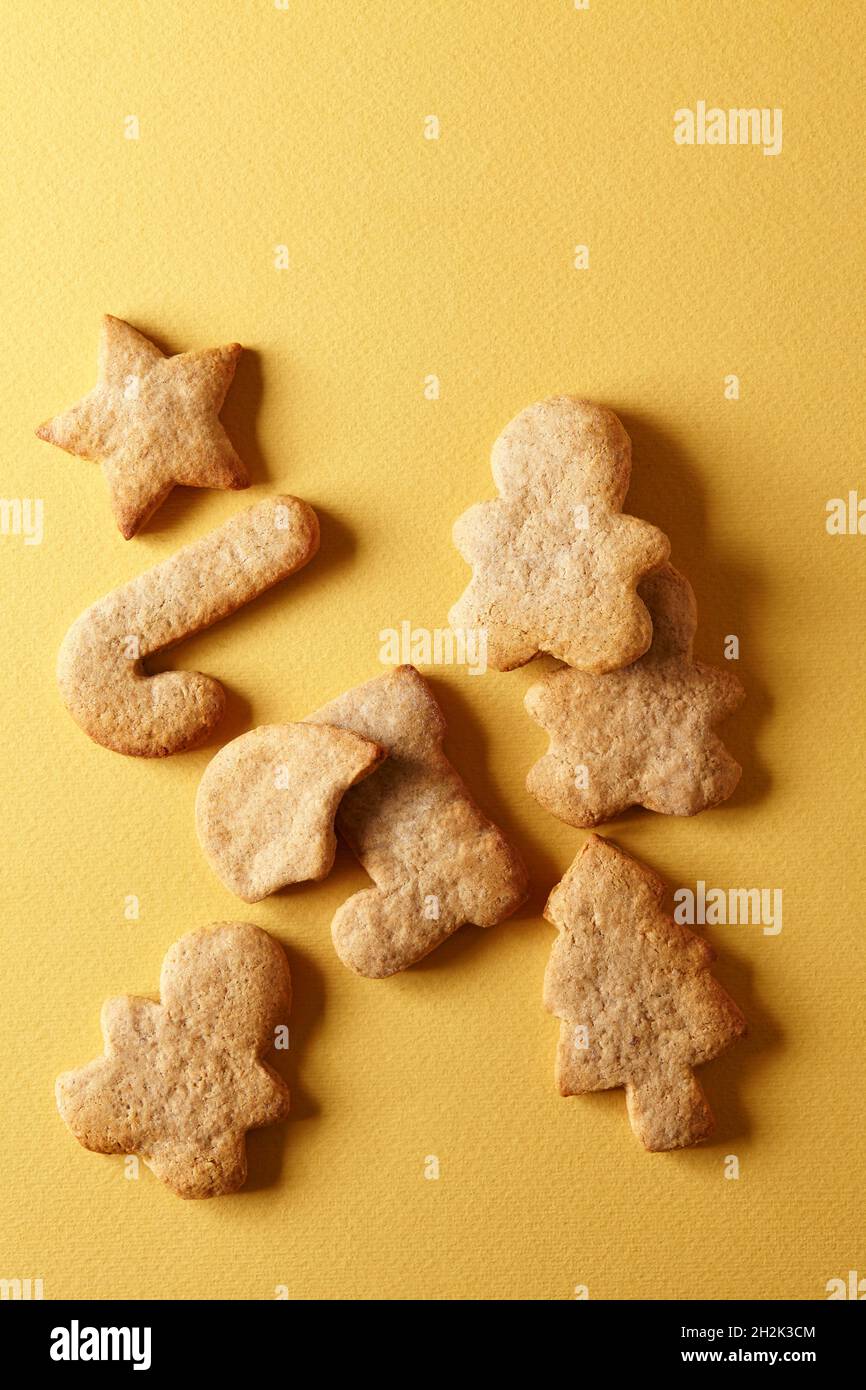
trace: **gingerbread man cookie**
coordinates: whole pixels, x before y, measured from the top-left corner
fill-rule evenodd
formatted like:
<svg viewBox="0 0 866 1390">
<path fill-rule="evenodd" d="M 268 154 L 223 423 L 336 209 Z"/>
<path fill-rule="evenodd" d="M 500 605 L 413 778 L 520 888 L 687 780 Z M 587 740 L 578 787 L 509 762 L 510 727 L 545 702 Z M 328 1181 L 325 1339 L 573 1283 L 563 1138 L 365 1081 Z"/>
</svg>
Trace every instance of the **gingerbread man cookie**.
<svg viewBox="0 0 866 1390">
<path fill-rule="evenodd" d="M 208 1197 L 235 1192 L 247 1179 L 245 1132 L 285 1119 L 289 1110 L 289 1091 L 281 1077 L 261 1059 L 275 1042 L 275 1030 L 286 1025 L 291 1003 L 290 971 L 281 946 L 261 929 L 246 923 L 222 923 L 191 932 L 174 944 L 164 958 L 160 983 L 161 1003 L 129 995 L 107 1000 L 101 1013 L 106 1054 L 81 1068 L 62 1074 L 56 1082 L 57 1105 L 63 1119 L 83 1147 L 104 1154 L 139 1154 L 161 1181 L 185 1199 Z"/>
<path fill-rule="evenodd" d="M 601 673 L 630 663 L 647 651 L 651 638 L 651 620 L 635 589 L 641 578 L 668 559 L 669 541 L 657 528 L 622 512 L 631 472 L 631 445 L 622 424 L 611 410 L 563 395 L 528 407 L 507 426 L 492 449 L 492 469 L 501 497 L 474 506 L 455 522 L 454 543 L 475 571 L 469 586 L 448 617 L 454 629 L 486 630 L 489 665 L 504 672 L 523 665 L 540 652 L 549 653 L 575 668 Z"/>
</svg>

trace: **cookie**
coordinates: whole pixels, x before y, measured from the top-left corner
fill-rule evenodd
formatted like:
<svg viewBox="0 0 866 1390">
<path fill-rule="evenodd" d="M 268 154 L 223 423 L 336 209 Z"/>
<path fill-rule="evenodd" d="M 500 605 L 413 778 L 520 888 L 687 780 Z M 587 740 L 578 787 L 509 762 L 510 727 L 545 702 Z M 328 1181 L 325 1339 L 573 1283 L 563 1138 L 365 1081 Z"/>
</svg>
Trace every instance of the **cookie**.
<svg viewBox="0 0 866 1390">
<path fill-rule="evenodd" d="M 58 658 L 58 679 L 63 701 L 79 725 L 97 743 L 126 755 L 160 757 L 196 746 L 208 736 L 223 712 L 226 695 L 217 681 L 201 673 L 171 671 L 149 676 L 143 664 L 148 658 L 226 617 L 307 563 L 318 550 L 319 530 L 315 512 L 301 500 L 283 495 L 257 504 L 92 605 L 77 619 L 64 638 Z"/>
<path fill-rule="evenodd" d="M 388 757 L 373 774 L 345 792 L 337 813 L 337 827 L 376 885 L 352 896 L 336 913 L 332 925 L 333 942 L 342 961 L 361 975 L 379 979 L 404 969 L 428 954 L 466 922 L 489 928 L 514 912 L 527 897 L 527 875 L 519 855 L 478 808 L 442 749 L 445 719 L 426 682 L 413 666 L 402 666 L 342 695 L 309 717 L 309 722 L 345 728 L 387 749 Z"/>
<path fill-rule="evenodd" d="M 642 582 L 639 591 L 653 619 L 653 640 L 649 652 L 628 668 L 596 676 L 569 669 L 554 672 L 530 688 L 525 697 L 526 708 L 550 736 L 549 752 L 531 768 L 525 785 L 542 806 L 567 823 L 587 828 L 607 820 L 635 804 L 666 815 L 689 816 L 723 802 L 736 789 L 742 770 L 713 731 L 715 726 L 740 706 L 745 694 L 735 674 L 694 661 L 692 651 L 697 619 L 694 595 L 688 580 L 668 564 Z"/>
<path fill-rule="evenodd" d="M 239 737 L 221 749 L 205 770 L 196 799 L 196 828 L 205 855 L 224 885 L 247 902 L 257 902 L 277 889 L 293 883 L 324 878 L 332 867 L 337 844 L 332 822 L 344 791 L 374 770 L 386 755 L 381 746 L 346 730 L 298 723 L 263 726 Z"/>
<path fill-rule="evenodd" d="M 122 536 L 131 539 L 177 484 L 203 488 L 237 489 L 249 486 L 248 472 L 230 442 L 218 418 L 242 349 L 238 343 L 166 357 L 152 342 L 123 320 L 105 315 L 101 326 L 97 385 L 75 405 L 37 428 L 37 436 L 73 454 L 100 463 L 108 486 L 111 507 Z"/>
<path fill-rule="evenodd" d="M 252 924 L 218 923 L 186 934 L 170 948 L 162 963 L 159 1003 L 132 995 L 106 1000 L 101 1017 L 105 1055 L 57 1078 L 56 1099 L 61 1117 L 84 1148 L 104 1154 L 138 1154 L 161 1181 L 182 1198 L 202 1198 L 235 1192 L 247 1179 L 245 1132 L 285 1119 L 289 1111 L 289 1091 L 282 1078 L 261 1059 L 274 1044 L 276 1026 L 286 1024 L 291 1004 L 290 972 L 283 950 L 274 939 Z"/>
<path fill-rule="evenodd" d="M 635 590 L 640 579 L 667 559 L 670 543 L 660 530 L 621 511 L 630 480 L 632 446 L 616 414 L 600 406 L 565 396 L 533 404 L 511 421 L 493 447 L 492 469 L 501 497 L 472 507 L 454 523 L 454 543 L 474 570 L 470 584 L 448 617 L 454 629 L 486 630 L 488 663 L 503 672 L 524 665 L 540 652 L 549 653 L 573 668 L 600 673 L 631 663 L 648 649 L 652 633 L 650 616 Z"/>
<path fill-rule="evenodd" d="M 709 972 L 715 954 L 707 943 L 675 922 L 661 908 L 665 885 L 651 870 L 597 835 L 591 835 L 547 902 L 544 915 L 559 931 L 545 975 L 544 1006 L 562 1021 L 555 1076 L 562 1096 L 624 1086 L 631 1128 L 649 1151 L 682 1148 L 707 1138 L 714 1129 L 713 1115 L 691 1068 L 718 1055 L 747 1031 L 742 1013 Z"/>
</svg>

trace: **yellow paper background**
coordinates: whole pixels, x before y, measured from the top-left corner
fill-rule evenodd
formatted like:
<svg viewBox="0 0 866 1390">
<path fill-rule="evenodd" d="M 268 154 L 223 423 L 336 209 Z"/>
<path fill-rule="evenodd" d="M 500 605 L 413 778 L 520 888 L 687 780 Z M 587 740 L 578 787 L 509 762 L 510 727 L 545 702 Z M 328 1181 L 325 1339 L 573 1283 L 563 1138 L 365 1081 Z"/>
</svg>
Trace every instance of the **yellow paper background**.
<svg viewBox="0 0 866 1390">
<path fill-rule="evenodd" d="M 45 499 L 44 543 L 2 537 L 4 955 L 0 1276 L 43 1278 L 46 1297 L 272 1298 L 281 1284 L 296 1298 L 569 1299 L 580 1284 L 595 1298 L 823 1298 L 827 1279 L 866 1265 L 863 1237 L 863 627 L 866 538 L 826 535 L 825 502 L 864 484 L 862 265 L 862 9 L 856 0 L 692 3 L 530 0 L 274 0 L 48 4 L 6 11 L 2 250 L 5 353 L 0 388 L 3 496 Z M 540 1006 L 551 933 L 540 907 L 584 838 L 534 805 L 522 782 L 546 741 L 521 704 L 544 664 L 477 679 L 454 667 L 430 671 L 449 720 L 449 751 L 476 794 L 526 854 L 535 893 L 518 918 L 487 933 L 468 927 L 418 968 L 383 983 L 357 979 L 333 955 L 328 926 L 338 904 L 367 880 L 345 853 L 329 880 L 244 907 L 219 885 L 197 849 L 192 812 L 198 777 L 220 743 L 256 724 L 293 719 L 380 671 L 378 632 L 401 622 L 440 627 L 469 573 L 449 540 L 454 516 L 493 491 L 487 453 L 501 426 L 527 402 L 561 391 L 590 395 L 621 413 L 636 449 L 630 509 L 665 528 L 700 601 L 699 655 L 718 662 L 726 633 L 738 634 L 748 701 L 725 735 L 746 771 L 732 803 L 692 821 L 629 813 L 609 831 L 672 884 L 782 887 L 785 927 L 776 938 L 751 925 L 710 929 L 719 975 L 749 1016 L 751 1036 L 701 1074 L 719 1122 L 716 1140 L 699 1150 L 649 1157 L 630 1135 L 622 1092 L 562 1101 L 552 1085 L 557 1024 Z M 76 1145 L 53 1109 L 53 1076 L 99 1052 L 99 1005 L 114 992 L 153 993 L 168 944 L 195 925 L 235 917 L 258 922 L 286 944 L 296 985 L 289 1124 L 250 1137 L 250 1185 L 234 1199 L 184 1204 L 151 1176 L 125 1181 L 121 1159 L 92 1156 Z M 89 602 L 272 490 L 296 492 L 321 511 L 322 553 L 300 577 L 171 655 L 171 662 L 217 674 L 230 693 L 228 716 L 208 748 L 161 762 L 128 760 L 90 744 L 61 707 L 52 672 L 66 627 Z M 247 346 L 223 416 L 255 479 L 249 495 L 177 491 L 134 542 L 114 530 L 99 469 L 38 442 L 32 428 L 92 386 L 99 316 L 125 316 L 173 352 L 238 339 Z M 784 108 L 784 149 L 675 147 L 672 112 L 697 103 Z M 740 375 L 741 400 L 723 398 L 727 373 Z M 124 921 L 125 895 L 140 897 L 140 921 Z M 590 270 L 572 268 L 577 243 L 590 246 Z M 725 1155 L 739 1156 L 740 1180 L 724 1180 Z M 440 376 L 441 399 L 424 399 L 426 375 Z M 422 138 L 427 115 L 440 117 L 440 140 Z M 276 245 L 288 246 L 290 269 L 273 268 Z M 128 114 L 140 118 L 140 139 L 123 138 Z M 439 1181 L 424 1180 L 428 1154 L 442 1165 Z"/>
</svg>

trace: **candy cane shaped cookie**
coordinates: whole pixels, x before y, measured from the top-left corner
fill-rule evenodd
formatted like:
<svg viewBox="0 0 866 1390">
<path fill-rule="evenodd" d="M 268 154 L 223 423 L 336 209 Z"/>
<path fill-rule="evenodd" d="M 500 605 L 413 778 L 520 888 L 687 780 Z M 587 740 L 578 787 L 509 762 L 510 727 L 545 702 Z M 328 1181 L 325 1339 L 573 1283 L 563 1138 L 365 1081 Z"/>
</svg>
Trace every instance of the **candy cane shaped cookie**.
<svg viewBox="0 0 866 1390">
<path fill-rule="evenodd" d="M 218 681 L 199 672 L 173 671 L 150 675 L 144 664 L 147 658 L 188 638 L 234 612 L 307 563 L 319 548 L 319 528 L 315 513 L 305 502 L 290 496 L 277 496 L 255 505 L 92 605 L 77 619 L 64 638 L 58 658 L 58 679 L 62 697 L 73 718 L 96 743 L 130 756 L 161 757 L 194 747 L 207 737 L 222 715 L 226 696 Z"/>
</svg>

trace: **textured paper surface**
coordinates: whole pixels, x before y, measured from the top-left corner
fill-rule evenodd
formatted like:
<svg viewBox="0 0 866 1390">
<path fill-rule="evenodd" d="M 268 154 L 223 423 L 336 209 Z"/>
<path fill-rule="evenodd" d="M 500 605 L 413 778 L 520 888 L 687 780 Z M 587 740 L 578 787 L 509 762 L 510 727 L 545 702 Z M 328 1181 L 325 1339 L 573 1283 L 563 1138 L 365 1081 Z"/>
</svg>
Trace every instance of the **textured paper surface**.
<svg viewBox="0 0 866 1390">
<path fill-rule="evenodd" d="M 6 346 L 0 392 L 3 497 L 44 499 L 43 544 L 1 537 L 3 680 L 2 868 L 4 959 L 0 1277 L 43 1278 L 45 1297 L 383 1297 L 568 1299 L 584 1284 L 593 1298 L 824 1298 L 827 1279 L 866 1267 L 862 1220 L 863 1154 L 863 627 L 866 537 L 827 535 L 826 501 L 865 486 L 861 249 L 863 137 L 860 6 L 595 0 L 582 12 L 569 0 L 289 0 L 67 4 L 8 12 L 0 241 Z M 691 822 L 631 813 L 605 831 L 671 883 L 782 888 L 785 925 L 776 937 L 755 926 L 708 927 L 720 979 L 749 1017 L 751 1037 L 700 1073 L 718 1120 L 717 1138 L 701 1150 L 649 1157 L 630 1135 L 622 1092 L 562 1101 L 552 1083 L 558 1025 L 541 1007 L 541 986 L 552 935 L 539 910 L 584 837 L 540 810 L 522 784 L 547 741 L 523 710 L 523 693 L 550 663 L 476 679 L 457 667 L 429 669 L 449 721 L 448 752 L 480 800 L 526 854 L 535 894 L 516 920 L 486 932 L 463 930 L 419 968 L 384 983 L 354 978 L 333 955 L 328 926 L 336 908 L 366 877 L 345 853 L 330 879 L 242 908 L 210 872 L 197 845 L 192 813 L 198 777 L 219 743 L 257 724 L 297 719 L 380 671 L 379 631 L 394 626 L 441 627 L 470 573 L 449 541 L 453 518 L 494 491 L 487 455 L 498 430 L 526 403 L 560 391 L 589 395 L 620 412 L 636 448 L 630 509 L 666 530 L 699 601 L 698 657 L 720 663 L 725 636 L 738 634 L 747 703 L 723 733 L 746 773 L 732 802 Z M 250 1187 L 239 1197 L 192 1205 L 75 1144 L 53 1109 L 53 1077 L 99 1051 L 99 1006 L 115 992 L 154 992 L 166 947 L 193 926 L 240 916 L 269 929 L 286 945 L 295 982 L 290 1122 L 250 1139 Z M 87 604 L 261 496 L 296 492 L 321 512 L 322 553 L 302 574 L 169 658 L 219 677 L 229 692 L 228 715 L 209 748 L 162 762 L 131 761 L 90 744 L 59 704 L 53 665 L 65 629 Z M 134 542 L 117 535 L 98 468 L 36 441 L 34 427 L 90 389 L 101 313 L 123 315 L 171 352 L 238 340 L 247 346 L 222 416 L 254 479 L 248 496 L 177 490 Z M 784 148 L 675 146 L 673 112 L 696 103 L 783 108 Z M 123 919 L 127 894 L 140 898 L 140 920 Z M 740 376 L 740 400 L 725 400 L 724 378 Z M 589 270 L 573 268 L 575 245 L 589 246 Z M 440 400 L 424 398 L 428 375 L 441 378 Z M 441 121 L 439 141 L 423 138 L 429 114 Z M 739 1157 L 740 1179 L 724 1179 L 728 1154 Z M 288 247 L 289 270 L 274 269 L 276 246 Z M 123 138 L 128 115 L 140 119 L 139 139 Z"/>
</svg>

